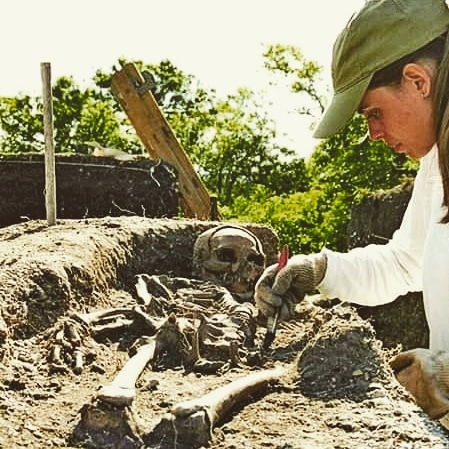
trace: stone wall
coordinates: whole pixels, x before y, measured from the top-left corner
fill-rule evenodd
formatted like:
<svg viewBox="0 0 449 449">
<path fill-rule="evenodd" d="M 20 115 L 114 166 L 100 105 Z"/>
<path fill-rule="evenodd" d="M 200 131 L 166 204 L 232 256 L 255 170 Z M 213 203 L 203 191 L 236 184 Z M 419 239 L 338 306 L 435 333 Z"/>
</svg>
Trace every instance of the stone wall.
<svg viewBox="0 0 449 449">
<path fill-rule="evenodd" d="M 353 208 L 348 229 L 349 247 L 356 247 L 365 246 L 372 243 L 377 244 L 385 244 L 392 236 L 395 230 L 399 227 L 411 194 L 413 183 L 409 182 L 390 190 L 379 192 L 369 196 Z M 423 307 L 422 293 L 416 292 L 399 297 L 393 302 L 385 305 L 374 307 L 358 307 L 359 315 L 371 321 L 379 337 L 386 347 L 394 347 L 400 345 L 405 349 L 428 346 L 428 330 Z"/>
</svg>

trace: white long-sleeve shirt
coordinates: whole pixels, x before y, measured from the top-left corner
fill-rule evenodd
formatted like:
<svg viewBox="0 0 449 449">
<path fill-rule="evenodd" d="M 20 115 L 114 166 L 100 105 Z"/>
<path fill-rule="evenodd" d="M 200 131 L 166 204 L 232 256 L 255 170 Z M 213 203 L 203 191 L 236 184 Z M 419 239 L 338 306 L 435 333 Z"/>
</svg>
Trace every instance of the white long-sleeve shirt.
<svg viewBox="0 0 449 449">
<path fill-rule="evenodd" d="M 339 253 L 324 249 L 327 256 L 327 269 L 323 280 L 318 287 L 320 292 L 330 297 L 366 306 L 374 306 L 391 302 L 399 296 L 414 291 L 422 291 L 425 310 L 430 332 L 430 350 L 449 350 L 449 224 L 439 223 L 445 211 L 442 205 L 443 193 L 442 183 L 438 165 L 438 150 L 435 145 L 420 161 L 419 169 L 415 180 L 412 194 L 400 227 L 386 245 L 371 245 L 361 248 L 356 248 L 346 253 Z"/>
</svg>

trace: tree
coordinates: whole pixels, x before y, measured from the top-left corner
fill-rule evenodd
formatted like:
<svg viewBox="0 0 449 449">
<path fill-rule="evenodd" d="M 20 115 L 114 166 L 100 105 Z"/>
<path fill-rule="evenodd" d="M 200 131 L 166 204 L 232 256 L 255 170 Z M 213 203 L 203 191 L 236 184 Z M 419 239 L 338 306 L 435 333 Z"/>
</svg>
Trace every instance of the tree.
<svg viewBox="0 0 449 449">
<path fill-rule="evenodd" d="M 271 190 L 260 190 L 252 197 L 239 196 L 235 201 L 232 209 L 226 212 L 232 217 L 242 217 L 246 220 L 269 224 L 278 232 L 281 242 L 290 245 L 293 253 L 319 251 L 324 245 L 335 250 L 343 251 L 347 249 L 347 228 L 352 206 L 365 195 L 376 190 L 390 188 L 399 184 L 406 178 L 414 177 L 418 165 L 402 155 L 397 155 L 382 142 L 371 142 L 366 138 L 367 130 L 364 120 L 357 115 L 341 132 L 329 139 L 322 141 L 305 164 L 305 169 L 309 190 L 294 192 L 284 190 L 284 194 Z M 320 70 L 317 65 L 305 59 L 300 51 L 296 47 L 275 45 L 268 48 L 264 55 L 266 59 L 265 66 L 276 75 L 289 82 L 292 94 L 297 94 L 301 102 L 297 112 L 315 117 L 323 112 L 325 104 L 317 89 Z"/>
<path fill-rule="evenodd" d="M 211 191 L 216 193 L 222 205 L 231 205 L 237 196 L 242 195 L 250 197 L 257 187 L 261 185 L 279 193 L 284 193 L 297 187 L 302 189 L 306 188 L 306 176 L 296 177 L 296 173 L 288 169 L 289 165 L 285 160 L 294 154 L 287 149 L 277 146 L 274 142 L 275 133 L 273 124 L 263 111 L 263 107 L 259 104 L 254 93 L 247 89 L 242 88 L 235 94 L 215 103 L 214 114 L 210 116 L 210 120 L 200 136 L 199 144 L 202 149 L 201 153 L 192 154 L 194 161 L 200 169 L 200 174 Z M 305 169 L 305 165 L 295 160 L 295 169 Z M 286 168 L 284 176 L 280 176 L 280 169 Z"/>
<path fill-rule="evenodd" d="M 0 98 L 0 121 L 2 133 L 0 135 L 0 142 L 2 151 L 7 153 L 22 152 L 33 152 L 40 151 L 44 148 L 43 133 L 43 117 L 40 105 L 35 99 L 27 95 L 11 98 L 6 97 Z"/>
<path fill-rule="evenodd" d="M 105 95 L 98 89 L 94 87 L 81 90 L 71 77 L 59 77 L 52 88 L 55 150 L 58 152 L 69 153 L 86 153 L 91 150 L 85 145 L 85 141 L 94 140 L 100 142 L 105 146 L 113 146 L 124 147 L 134 152 L 138 151 L 137 139 L 124 133 L 125 118 L 122 113 L 121 117 L 114 109 L 114 102 L 112 96 Z M 42 102 L 40 98 L 25 95 L 12 98 L 0 98 L 0 122 L 3 133 L 0 137 L 0 144 L 3 152 L 19 153 L 40 152 L 44 151 Z"/>
<path fill-rule="evenodd" d="M 297 113 L 317 118 L 324 110 L 325 100 L 318 90 L 319 81 L 318 77 L 321 71 L 321 67 L 315 62 L 307 60 L 299 48 L 292 45 L 286 45 L 277 44 L 273 45 L 268 45 L 263 55 L 264 59 L 264 67 L 276 77 L 276 85 L 281 77 L 290 87 L 291 92 L 301 98 L 301 103 L 298 108 Z"/>
<path fill-rule="evenodd" d="M 154 81 L 152 93 L 180 142 L 209 191 L 217 196 L 221 205 L 230 205 L 235 197 L 243 193 L 250 195 L 252 190 L 259 185 L 268 186 L 278 193 L 307 188 L 307 178 L 304 174 L 297 176 L 297 170 L 305 170 L 305 162 L 301 159 L 295 158 L 293 152 L 285 148 L 280 148 L 274 144 L 275 130 L 272 122 L 264 111 L 263 99 L 250 90 L 243 88 L 223 99 L 218 99 L 214 90 L 205 90 L 194 76 L 185 74 L 168 61 L 163 61 L 157 65 L 147 65 L 139 61 L 134 63 L 140 72 L 148 72 Z M 110 75 L 97 72 L 96 79 L 97 87 L 110 88 Z M 128 62 L 122 59 L 119 65 L 124 66 Z M 284 176 L 279 176 L 279 168 Z"/>
</svg>

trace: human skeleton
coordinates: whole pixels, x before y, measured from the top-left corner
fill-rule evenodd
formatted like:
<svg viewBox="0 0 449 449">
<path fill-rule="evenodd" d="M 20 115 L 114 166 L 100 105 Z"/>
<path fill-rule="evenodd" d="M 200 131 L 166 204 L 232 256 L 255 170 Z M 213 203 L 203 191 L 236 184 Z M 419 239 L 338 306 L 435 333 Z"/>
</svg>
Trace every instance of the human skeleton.
<svg viewBox="0 0 449 449">
<path fill-rule="evenodd" d="M 76 374 L 82 371 L 85 364 L 95 358 L 90 340 L 109 338 L 127 333 L 137 336 L 129 351 L 131 357 L 112 381 L 98 389 L 90 405 L 85 408 L 82 418 L 83 423 L 78 434 L 81 439 L 93 433 L 111 429 L 111 413 L 115 416 L 131 406 L 136 394 L 136 382 L 147 365 L 160 369 L 176 367 L 203 374 L 222 373 L 231 368 L 241 365 L 257 365 L 260 361 L 260 349 L 255 345 L 256 327 L 256 311 L 252 301 L 255 283 L 265 267 L 265 255 L 260 241 L 253 233 L 237 225 L 222 225 L 203 232 L 196 240 L 193 251 L 193 279 L 177 278 L 161 275 L 140 274 L 136 276 L 136 302 L 134 306 L 99 311 L 86 314 L 74 314 L 60 322 L 55 328 L 49 342 L 49 360 L 53 371 L 64 370 L 70 365 Z M 262 372 L 255 382 L 263 385 L 280 373 Z M 203 444 L 207 437 L 202 434 L 195 438 Z M 224 408 L 213 403 L 208 411 Z M 200 419 L 212 425 L 210 419 L 206 416 Z M 193 404 L 190 413 L 194 414 L 198 412 Z M 185 425 L 185 406 L 182 418 Z"/>
</svg>

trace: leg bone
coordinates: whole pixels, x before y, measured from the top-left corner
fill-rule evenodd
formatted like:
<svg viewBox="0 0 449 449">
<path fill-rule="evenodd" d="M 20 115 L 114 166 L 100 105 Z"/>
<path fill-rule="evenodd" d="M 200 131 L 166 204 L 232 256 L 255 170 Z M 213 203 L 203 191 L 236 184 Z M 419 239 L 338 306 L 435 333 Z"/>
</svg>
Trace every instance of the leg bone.
<svg viewBox="0 0 449 449">
<path fill-rule="evenodd" d="M 102 387 L 97 394 L 97 398 L 105 402 L 118 406 L 124 407 L 131 404 L 135 396 L 135 386 L 138 378 L 150 360 L 154 358 L 156 346 L 156 339 L 154 337 L 147 339 L 150 341 L 139 348 L 134 356 L 129 359 L 112 382 Z"/>
<path fill-rule="evenodd" d="M 99 323 L 113 321 L 117 319 L 117 317 L 124 317 L 133 318 L 134 314 L 133 308 L 112 308 L 84 314 L 79 314 L 77 313 L 73 315 L 79 319 L 86 324 L 90 326 Z"/>
<path fill-rule="evenodd" d="M 185 346 L 187 343 L 182 340 L 186 338 L 181 330 L 182 324 L 177 320 L 176 315 L 172 314 L 162 323 L 154 336 L 144 338 L 145 344 L 137 348 L 136 354 L 130 358 L 112 382 L 106 385 L 100 389 L 96 397 L 102 401 L 117 406 L 125 407 L 131 404 L 135 396 L 135 385 L 139 377 L 148 363 L 160 356 L 170 357 L 171 352 L 175 352 L 178 358 L 186 357 L 180 352 L 190 353 Z"/>
<path fill-rule="evenodd" d="M 222 421 L 229 410 L 239 403 L 243 403 L 249 396 L 262 390 L 270 383 L 278 380 L 287 372 L 282 368 L 274 368 L 253 373 L 229 383 L 206 394 L 201 397 L 179 403 L 173 406 L 170 412 L 164 416 L 153 432 L 153 437 L 158 438 L 162 433 L 166 439 L 173 437 L 173 441 L 184 444 L 193 449 L 208 445 L 212 437 L 212 431 L 218 422 Z M 148 438 L 151 442 L 151 434 Z"/>
</svg>

